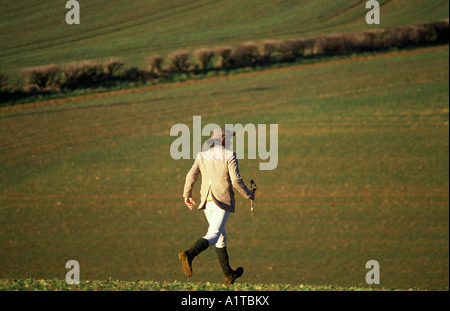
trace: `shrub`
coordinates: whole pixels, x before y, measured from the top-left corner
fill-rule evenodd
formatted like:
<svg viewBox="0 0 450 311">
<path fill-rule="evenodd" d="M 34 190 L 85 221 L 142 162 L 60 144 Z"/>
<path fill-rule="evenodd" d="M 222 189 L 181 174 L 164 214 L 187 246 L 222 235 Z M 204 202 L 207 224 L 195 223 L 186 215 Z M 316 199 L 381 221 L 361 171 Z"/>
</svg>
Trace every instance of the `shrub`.
<svg viewBox="0 0 450 311">
<path fill-rule="evenodd" d="M 448 43 L 449 37 L 449 25 L 448 20 L 434 22 L 413 26 L 399 26 L 391 28 L 385 30 L 386 34 L 387 45 L 394 47 L 402 48 L 410 46 L 417 46 L 431 44 L 435 44 Z"/>
<path fill-rule="evenodd" d="M 391 48 L 401 48 L 434 44 L 449 43 L 449 19 L 412 26 L 399 26 L 386 29 L 380 29 L 364 31 L 357 33 L 334 34 L 309 38 L 299 38 L 280 41 L 276 40 L 265 40 L 258 43 L 248 42 L 233 47 L 223 46 L 213 49 L 201 48 L 195 51 L 195 56 L 198 65 L 190 65 L 190 52 L 180 50 L 169 54 L 170 66 L 170 71 L 162 68 L 164 60 L 160 55 L 152 55 L 145 59 L 147 69 L 141 69 L 134 67 L 125 69 L 123 60 L 113 57 L 103 62 L 89 61 L 73 62 L 60 67 L 54 64 L 25 68 L 20 73 L 26 80 L 25 89 L 32 93 L 38 93 L 43 90 L 66 88 L 71 89 L 97 85 L 120 76 L 124 77 L 132 81 L 145 81 L 156 76 L 163 79 L 169 78 L 172 72 L 190 72 L 195 69 L 206 71 L 213 67 L 213 60 L 216 55 L 218 60 L 217 66 L 221 68 L 232 68 L 269 64 L 279 61 L 293 61 L 302 57 L 335 55 L 385 50 Z M 8 77 L 0 72 L 0 90 L 5 88 Z"/>
<path fill-rule="evenodd" d="M 40 66 L 25 68 L 21 70 L 21 75 L 25 77 L 27 84 L 36 86 L 39 90 L 43 90 L 49 88 L 55 88 L 59 87 L 60 81 L 60 69 L 57 65 L 53 64 Z"/>
<path fill-rule="evenodd" d="M 195 51 L 195 56 L 198 62 L 200 70 L 204 70 L 205 71 L 211 68 L 211 62 L 215 54 L 214 50 L 205 48 L 201 48 Z"/>
<path fill-rule="evenodd" d="M 148 71 L 143 69 L 140 69 L 136 67 L 132 67 L 128 69 L 127 69 L 124 74 L 127 80 L 132 81 L 144 81 L 149 80 L 153 77 L 152 76 L 151 72 Z"/>
<path fill-rule="evenodd" d="M 279 56 L 281 61 L 291 61 L 295 58 L 293 53 L 292 48 L 289 43 L 290 42 L 284 41 L 280 41 L 278 45 Z"/>
<path fill-rule="evenodd" d="M 299 38 L 295 39 L 287 40 L 290 44 L 293 50 L 293 53 L 296 58 L 303 57 L 304 57 L 309 43 L 309 41 L 303 38 Z"/>
<path fill-rule="evenodd" d="M 398 27 L 393 27 L 386 30 L 386 36 L 385 40 L 386 44 L 390 47 L 397 47 L 399 48 L 411 45 L 413 35 L 411 26 L 396 26 Z"/>
<path fill-rule="evenodd" d="M 95 61 L 82 61 L 66 64 L 62 69 L 62 85 L 64 88 L 73 89 L 97 85 L 105 81 L 106 74 L 103 71 L 103 67 L 102 63 Z"/>
<path fill-rule="evenodd" d="M 421 38 L 420 39 L 416 38 L 415 43 L 420 45 L 429 44 L 440 44 L 449 42 L 449 19 L 434 22 L 426 23 L 416 26 L 417 27 L 415 35 Z"/>
<path fill-rule="evenodd" d="M 102 63 L 103 67 L 103 71 L 109 79 L 110 79 L 116 76 L 123 74 L 124 68 L 124 63 L 121 59 L 115 58 L 112 57 Z"/>
<path fill-rule="evenodd" d="M 257 64 L 259 60 L 258 45 L 252 42 L 241 44 L 233 48 L 230 56 L 232 61 L 235 66 L 241 67 L 252 66 Z"/>
<path fill-rule="evenodd" d="M 259 51 L 260 59 L 263 64 L 270 64 L 276 61 L 276 56 L 280 42 L 276 40 L 265 40 L 261 42 L 260 42 L 258 47 Z"/>
<path fill-rule="evenodd" d="M 126 72 L 126 76 L 127 80 L 133 81 L 137 81 L 139 76 L 139 69 L 136 67 L 130 67 Z"/>
<path fill-rule="evenodd" d="M 317 40 L 317 38 L 313 37 L 311 38 L 307 38 L 303 39 L 304 49 L 304 51 L 303 52 L 305 57 L 306 57 L 313 54 L 313 50 Z"/>
<path fill-rule="evenodd" d="M 188 71 L 190 64 L 189 60 L 190 56 L 189 52 L 182 50 L 177 51 L 173 52 L 168 56 L 171 62 L 171 68 L 170 66 L 171 71 L 176 72 L 184 72 Z"/>
<path fill-rule="evenodd" d="M 0 91 L 4 89 L 3 88 L 7 85 L 8 79 L 8 78 L 5 74 L 0 72 Z"/>
<path fill-rule="evenodd" d="M 449 41 L 449 19 L 447 18 L 448 19 L 438 21 L 431 23 L 426 23 L 421 26 L 425 27 L 427 29 L 431 28 L 435 35 L 435 43 L 448 43 Z"/>
<path fill-rule="evenodd" d="M 222 47 L 217 47 L 215 50 L 216 53 L 219 57 L 219 67 L 225 68 L 229 68 L 233 66 L 233 63 L 231 58 L 232 50 L 233 50 L 232 47 L 224 46 L 220 46 Z"/>
<path fill-rule="evenodd" d="M 435 41 L 436 38 L 435 33 L 433 28 L 428 29 L 422 25 L 417 25 L 419 26 L 409 26 L 405 27 L 403 35 L 404 37 L 404 45 L 406 46 L 410 46 L 425 45 L 431 42 Z"/>
<path fill-rule="evenodd" d="M 35 95 L 39 94 L 40 91 L 36 85 L 28 85 L 24 87 L 23 91 L 27 94 L 31 95 Z"/>
<path fill-rule="evenodd" d="M 353 43 L 352 50 L 355 52 L 361 52 L 381 50 L 389 48 L 391 44 L 389 36 L 384 29 L 377 29 L 375 30 L 364 31 L 359 33 L 353 34 Z"/>
<path fill-rule="evenodd" d="M 283 60 L 293 60 L 297 59 L 306 55 L 306 51 L 309 46 L 311 43 L 311 41 L 303 38 L 295 38 L 297 39 L 292 39 L 286 40 L 281 42 L 279 47 L 280 53 L 280 58 Z"/>
<path fill-rule="evenodd" d="M 315 52 L 316 55 L 341 55 L 353 53 L 358 45 L 356 35 L 349 33 L 344 33 L 342 34 L 333 34 L 324 36 L 320 36 L 317 41 L 316 51 Z"/>
<path fill-rule="evenodd" d="M 278 50 L 280 54 L 280 60 L 283 61 L 291 61 L 295 59 L 294 51 L 290 41 L 286 40 L 282 41 L 280 41 L 278 46 Z"/>
<path fill-rule="evenodd" d="M 148 57 L 145 60 L 146 65 L 147 63 L 147 67 L 152 74 L 156 74 L 161 73 L 162 69 L 162 64 L 164 60 L 163 57 L 157 54 L 156 55 L 152 55 Z"/>
<path fill-rule="evenodd" d="M 281 61 L 293 61 L 300 58 L 308 56 L 313 54 L 314 48 L 315 43 L 316 45 L 317 38 L 294 38 L 296 39 L 291 39 L 280 41 L 278 47 L 279 57 Z"/>
</svg>

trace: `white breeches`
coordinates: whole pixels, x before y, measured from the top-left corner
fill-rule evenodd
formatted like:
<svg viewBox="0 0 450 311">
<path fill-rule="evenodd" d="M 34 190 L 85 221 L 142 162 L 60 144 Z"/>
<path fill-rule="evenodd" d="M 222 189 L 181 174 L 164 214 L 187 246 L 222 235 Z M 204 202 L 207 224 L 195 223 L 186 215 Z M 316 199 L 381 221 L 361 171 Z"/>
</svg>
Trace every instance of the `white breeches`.
<svg viewBox="0 0 450 311">
<path fill-rule="evenodd" d="M 227 238 L 225 228 L 226 223 L 228 219 L 230 212 L 224 210 L 217 206 L 214 201 L 210 201 L 206 203 L 206 207 L 204 211 L 206 217 L 209 224 L 208 233 L 202 238 L 208 240 L 210 246 L 215 244 L 216 248 L 223 248 L 226 246 Z"/>
</svg>

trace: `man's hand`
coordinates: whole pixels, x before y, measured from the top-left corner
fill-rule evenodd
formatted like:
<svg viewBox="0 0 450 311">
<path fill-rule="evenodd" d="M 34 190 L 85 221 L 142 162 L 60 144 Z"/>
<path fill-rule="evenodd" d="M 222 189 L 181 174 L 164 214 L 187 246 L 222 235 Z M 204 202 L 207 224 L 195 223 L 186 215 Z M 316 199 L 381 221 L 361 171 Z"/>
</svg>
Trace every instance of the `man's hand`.
<svg viewBox="0 0 450 311">
<path fill-rule="evenodd" d="M 185 200 L 184 201 L 186 205 L 187 205 L 190 210 L 193 210 L 193 206 L 196 205 L 196 204 L 192 197 L 187 197 L 183 199 Z"/>
</svg>

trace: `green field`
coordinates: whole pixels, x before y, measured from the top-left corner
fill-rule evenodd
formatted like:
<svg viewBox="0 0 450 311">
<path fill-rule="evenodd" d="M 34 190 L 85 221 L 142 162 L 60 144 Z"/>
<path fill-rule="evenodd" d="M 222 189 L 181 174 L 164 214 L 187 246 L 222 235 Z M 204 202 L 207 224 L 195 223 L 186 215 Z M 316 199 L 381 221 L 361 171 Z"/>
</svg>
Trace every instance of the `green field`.
<svg viewBox="0 0 450 311">
<path fill-rule="evenodd" d="M 181 122 L 192 128 L 193 116 L 202 116 L 202 124 L 278 124 L 278 167 L 270 172 L 257 169 L 262 159 L 239 159 L 241 176 L 248 185 L 251 178 L 258 184 L 255 218 L 250 215 L 250 202 L 236 193 L 236 211 L 226 224 L 231 267 L 244 266 L 245 272 L 232 290 L 270 290 L 449 289 L 449 45 L 431 47 L 320 59 L 255 69 L 241 69 L 228 73 L 217 71 L 198 79 L 140 86 L 75 95 L 20 105 L 0 107 L 0 290 L 11 289 L 65 290 L 66 261 L 75 259 L 80 263 L 81 282 L 91 290 L 181 290 L 229 290 L 219 285 L 224 279 L 212 247 L 195 259 L 193 278 L 183 276 L 177 254 L 207 232 L 207 222 L 202 212 L 190 212 L 182 201 L 183 181 L 194 160 L 173 160 L 170 155 L 171 126 Z M 181 48 L 192 49 L 268 39 L 278 39 L 370 29 L 364 21 L 366 11 L 361 1 L 257 1 L 250 5 L 240 1 L 160 1 L 146 2 L 92 1 L 81 4 L 81 26 L 65 25 L 65 5 L 52 2 L 2 1 L 0 5 L 0 69 L 11 77 L 24 67 L 89 59 L 104 59 L 111 56 L 123 58 L 128 65 L 142 66 L 143 57 L 157 53 L 164 54 Z M 381 0 L 382 27 L 413 24 L 448 18 L 448 1 Z M 378 260 L 381 271 L 381 285 L 366 285 L 367 260 Z M 194 188 L 194 199 L 199 202 L 200 180 Z"/>
<path fill-rule="evenodd" d="M 185 82 L 70 98 L 23 110 L 3 111 L 0 122 L 1 140 L 0 278 L 64 278 L 66 260 L 79 260 L 82 280 L 120 280 L 185 281 L 176 254 L 206 232 L 206 220 L 201 212 L 189 212 L 181 200 L 184 178 L 193 160 L 172 160 L 168 149 L 174 138 L 169 136 L 171 126 L 179 122 L 192 127 L 192 115 L 201 115 L 203 124 L 274 123 L 279 125 L 279 165 L 274 171 L 258 171 L 258 160 L 240 159 L 241 173 L 247 183 L 252 177 L 259 185 L 255 219 L 250 216 L 249 202 L 237 196 L 237 210 L 227 225 L 232 266 L 243 265 L 246 271 L 240 281 L 248 283 L 276 283 L 345 286 L 365 286 L 365 263 L 371 259 L 379 260 L 381 268 L 381 286 L 388 288 L 448 289 L 449 168 L 448 46 L 367 56 L 342 58 L 315 64 L 291 66 Z M 211 248 L 195 260 L 193 282 L 221 283 L 223 277 Z"/>
<path fill-rule="evenodd" d="M 377 291 L 381 290 L 388 291 L 392 289 L 378 288 L 373 288 L 326 286 L 277 284 L 261 284 L 237 283 L 231 286 L 209 282 L 203 283 L 181 282 L 177 281 L 171 282 L 139 281 L 120 281 L 116 280 L 98 281 L 83 281 L 78 284 L 67 284 L 65 280 L 59 280 L 55 279 L 47 280 L 42 279 L 38 280 L 30 279 L 0 279 L 0 290 L 17 291 L 291 291 Z"/>
<path fill-rule="evenodd" d="M 0 28 L 2 35 L 0 46 L 0 69 L 13 80 L 20 68 L 55 63 L 59 64 L 89 59 L 102 60 L 111 57 L 119 57 L 126 61 L 127 65 L 142 68 L 145 57 L 158 53 L 164 56 L 175 50 L 182 49 L 191 50 L 204 47 L 214 47 L 222 45 L 234 45 L 245 42 L 269 39 L 284 39 L 320 35 L 332 33 L 355 32 L 376 27 L 384 28 L 401 25 L 414 25 L 449 17 L 449 2 L 445 0 L 379 0 L 381 7 L 381 24 L 377 26 L 370 26 L 365 23 L 365 2 L 360 0 L 312 1 L 287 0 L 279 1 L 255 0 L 248 2 L 238 0 L 218 1 L 207 0 L 195 1 L 178 0 L 128 1 L 125 6 L 123 1 L 100 0 L 84 2 L 80 7 L 80 25 L 66 25 L 65 20 L 66 12 L 65 1 L 21 1 L 5 0 L 0 2 Z"/>
</svg>

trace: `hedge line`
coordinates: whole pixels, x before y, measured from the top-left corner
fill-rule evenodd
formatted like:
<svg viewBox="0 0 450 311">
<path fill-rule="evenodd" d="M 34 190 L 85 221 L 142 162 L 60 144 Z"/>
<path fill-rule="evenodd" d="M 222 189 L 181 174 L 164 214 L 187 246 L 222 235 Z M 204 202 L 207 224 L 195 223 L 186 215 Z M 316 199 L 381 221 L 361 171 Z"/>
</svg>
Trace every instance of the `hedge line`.
<svg viewBox="0 0 450 311">
<path fill-rule="evenodd" d="M 285 40 L 266 40 L 259 42 L 249 42 L 233 46 L 221 46 L 213 48 L 202 48 L 195 50 L 192 55 L 190 51 L 180 50 L 168 54 L 167 59 L 160 55 L 151 55 L 145 59 L 146 68 L 125 68 L 125 63 L 121 59 L 111 58 L 103 62 L 95 61 L 84 61 L 71 63 L 60 66 L 53 64 L 22 69 L 20 73 L 25 81 L 25 88 L 21 91 L 26 93 L 47 92 L 56 92 L 103 85 L 120 80 L 125 81 L 145 81 L 155 79 L 169 79 L 180 73 L 193 74 L 203 73 L 213 70 L 232 69 L 253 66 L 262 66 L 285 62 L 290 62 L 308 58 L 349 54 L 387 50 L 393 48 L 403 48 L 436 44 L 445 44 L 449 42 L 449 19 L 412 26 L 403 26 L 352 33 L 333 34 L 307 38 L 297 38 Z M 0 90 L 7 87 L 7 77 L 0 72 Z"/>
</svg>

